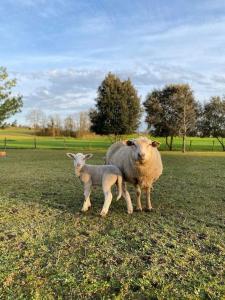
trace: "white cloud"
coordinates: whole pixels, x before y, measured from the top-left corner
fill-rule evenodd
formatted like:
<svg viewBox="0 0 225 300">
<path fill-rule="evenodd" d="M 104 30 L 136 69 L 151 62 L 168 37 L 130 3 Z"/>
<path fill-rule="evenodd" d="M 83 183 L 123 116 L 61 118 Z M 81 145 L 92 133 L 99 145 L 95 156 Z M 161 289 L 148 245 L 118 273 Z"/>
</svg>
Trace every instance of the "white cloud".
<svg viewBox="0 0 225 300">
<path fill-rule="evenodd" d="M 67 69 L 53 69 L 41 72 L 25 73 L 16 73 L 19 80 L 18 90 L 21 88 L 24 95 L 24 112 L 34 107 L 47 111 L 60 113 L 64 114 L 69 113 L 75 113 L 80 111 L 89 110 L 95 103 L 97 89 L 106 75 L 107 71 L 101 70 L 94 70 L 69 68 Z M 223 84 L 225 80 L 224 76 L 217 76 L 209 77 L 203 74 L 191 71 L 187 69 L 171 65 L 164 66 L 158 65 L 139 64 L 136 69 L 124 70 L 111 70 L 123 79 L 130 78 L 138 91 L 138 94 L 142 96 L 143 101 L 146 95 L 154 88 L 159 88 L 166 84 L 183 82 L 191 85 L 199 99 L 202 101 L 211 95 L 216 94 L 221 94 L 223 89 Z"/>
</svg>

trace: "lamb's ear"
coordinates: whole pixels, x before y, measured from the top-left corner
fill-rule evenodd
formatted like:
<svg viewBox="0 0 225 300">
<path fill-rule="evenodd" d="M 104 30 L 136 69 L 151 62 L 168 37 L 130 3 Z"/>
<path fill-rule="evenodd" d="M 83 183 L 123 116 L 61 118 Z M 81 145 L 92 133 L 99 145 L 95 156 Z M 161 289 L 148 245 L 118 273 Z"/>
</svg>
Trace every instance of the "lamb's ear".
<svg viewBox="0 0 225 300">
<path fill-rule="evenodd" d="M 157 147 L 157 149 L 160 145 L 160 142 L 154 141 L 153 141 L 151 145 L 153 146 L 151 147 Z"/>
<path fill-rule="evenodd" d="M 66 153 L 67 156 L 72 159 L 75 159 L 75 154 L 71 153 Z"/>
<path fill-rule="evenodd" d="M 85 156 L 85 160 L 86 160 L 90 159 L 93 155 L 94 154 L 86 154 Z"/>
<path fill-rule="evenodd" d="M 134 141 L 132 140 L 127 140 L 126 143 L 127 146 L 131 146 L 135 145 Z"/>
</svg>

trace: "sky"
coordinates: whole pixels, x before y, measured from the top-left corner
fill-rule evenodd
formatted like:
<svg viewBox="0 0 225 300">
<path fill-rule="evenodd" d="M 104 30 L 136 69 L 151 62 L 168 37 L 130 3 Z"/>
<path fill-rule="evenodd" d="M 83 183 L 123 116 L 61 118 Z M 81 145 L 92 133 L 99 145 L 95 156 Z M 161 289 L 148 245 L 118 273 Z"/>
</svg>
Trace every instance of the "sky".
<svg viewBox="0 0 225 300">
<path fill-rule="evenodd" d="M 18 123 L 25 124 L 27 113 L 33 109 L 40 109 L 49 114 L 55 113 L 64 116 L 88 110 L 95 106 L 96 90 L 108 72 L 112 72 L 116 74 L 122 79 L 130 78 L 143 102 L 148 93 L 155 88 L 160 88 L 167 84 L 174 83 L 190 83 L 197 100 L 201 102 L 207 101 L 213 95 L 225 95 L 225 0 L 219 0 L 117 0 L 0 0 L 0 65 L 6 67 L 11 77 L 16 77 L 18 82 L 15 92 L 23 95 L 24 105 L 21 113 L 15 115 L 12 119 L 17 119 Z"/>
</svg>

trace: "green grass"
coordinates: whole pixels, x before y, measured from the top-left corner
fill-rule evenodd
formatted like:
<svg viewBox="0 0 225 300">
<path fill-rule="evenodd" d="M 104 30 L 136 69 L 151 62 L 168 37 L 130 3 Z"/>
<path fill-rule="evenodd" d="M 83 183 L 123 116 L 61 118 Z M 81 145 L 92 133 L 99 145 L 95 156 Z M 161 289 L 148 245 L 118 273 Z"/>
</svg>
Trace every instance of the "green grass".
<svg viewBox="0 0 225 300">
<path fill-rule="evenodd" d="M 153 189 L 152 201 L 156 211 L 150 213 L 144 212 L 127 215 L 125 201 L 113 201 L 107 218 L 100 218 L 99 213 L 103 203 L 103 197 L 100 187 L 93 191 L 92 196 L 93 208 L 85 214 L 79 213 L 83 198 L 81 184 L 73 173 L 72 163 L 65 155 L 65 150 L 10 150 L 7 157 L 0 160 L 0 299 L 211 299 L 224 299 L 225 295 L 224 273 L 225 237 L 225 155 L 221 153 L 190 153 L 183 155 L 179 153 L 162 153 L 164 173 Z M 102 163 L 103 153 L 96 153 L 90 163 Z M 133 188 L 129 187 L 133 199 L 135 198 Z"/>
<path fill-rule="evenodd" d="M 106 136 L 91 136 L 87 138 L 73 138 L 55 137 L 57 138 L 49 137 L 35 137 L 34 132 L 30 130 L 22 128 L 7 128 L 9 129 L 0 130 L 0 149 L 4 149 L 5 145 L 5 137 L 8 150 L 9 149 L 31 149 L 35 147 L 34 139 L 36 139 L 36 145 L 38 149 L 73 149 L 79 151 L 84 149 L 89 151 L 92 150 L 106 150 L 110 146 L 112 141 Z M 186 147 L 187 151 L 222 151 L 222 147 L 216 138 L 206 138 L 188 137 L 186 143 Z M 174 150 L 181 150 L 182 146 L 182 140 L 179 136 L 174 139 Z M 165 138 L 153 138 L 151 139 L 156 139 L 161 142 L 160 150 L 168 150 L 168 149 L 165 143 Z M 132 137 L 135 137 L 135 134 L 130 136 L 123 136 L 124 139 Z"/>
</svg>

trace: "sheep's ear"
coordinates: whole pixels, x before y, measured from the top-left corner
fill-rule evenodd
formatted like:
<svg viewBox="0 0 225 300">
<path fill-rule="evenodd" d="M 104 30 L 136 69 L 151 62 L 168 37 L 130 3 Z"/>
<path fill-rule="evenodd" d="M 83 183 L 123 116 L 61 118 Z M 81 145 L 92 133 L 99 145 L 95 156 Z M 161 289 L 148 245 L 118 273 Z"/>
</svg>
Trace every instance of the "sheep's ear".
<svg viewBox="0 0 225 300">
<path fill-rule="evenodd" d="M 127 146 L 131 146 L 135 145 L 134 141 L 133 140 L 130 140 L 126 141 L 126 143 Z"/>
<path fill-rule="evenodd" d="M 75 154 L 71 153 L 66 153 L 67 156 L 72 159 L 75 159 Z"/>
<path fill-rule="evenodd" d="M 153 146 L 151 147 L 157 147 L 157 149 L 160 145 L 160 142 L 154 141 L 153 141 L 151 145 Z"/>
<path fill-rule="evenodd" d="M 86 154 L 85 156 L 85 160 L 86 160 L 90 159 L 93 155 L 94 154 Z"/>
</svg>

